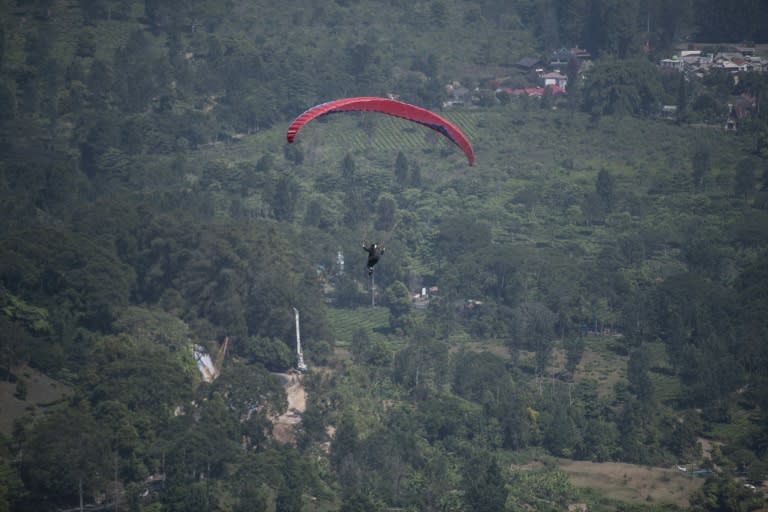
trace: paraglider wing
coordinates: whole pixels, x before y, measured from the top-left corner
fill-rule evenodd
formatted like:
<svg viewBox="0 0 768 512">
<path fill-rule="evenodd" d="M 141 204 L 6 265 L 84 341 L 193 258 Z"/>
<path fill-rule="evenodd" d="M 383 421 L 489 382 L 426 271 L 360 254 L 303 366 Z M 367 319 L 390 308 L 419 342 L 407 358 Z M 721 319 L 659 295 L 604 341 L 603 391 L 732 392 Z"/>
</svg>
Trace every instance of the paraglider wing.
<svg viewBox="0 0 768 512">
<path fill-rule="evenodd" d="M 323 103 L 312 107 L 297 117 L 290 125 L 287 132 L 288 143 L 292 143 L 300 129 L 307 123 L 320 116 L 335 113 L 354 111 L 372 111 L 382 113 L 401 118 L 424 125 L 442 134 L 463 150 L 467 157 L 470 165 L 474 164 L 474 151 L 469 141 L 459 128 L 443 117 L 427 109 L 397 100 L 378 97 L 353 97 Z"/>
</svg>

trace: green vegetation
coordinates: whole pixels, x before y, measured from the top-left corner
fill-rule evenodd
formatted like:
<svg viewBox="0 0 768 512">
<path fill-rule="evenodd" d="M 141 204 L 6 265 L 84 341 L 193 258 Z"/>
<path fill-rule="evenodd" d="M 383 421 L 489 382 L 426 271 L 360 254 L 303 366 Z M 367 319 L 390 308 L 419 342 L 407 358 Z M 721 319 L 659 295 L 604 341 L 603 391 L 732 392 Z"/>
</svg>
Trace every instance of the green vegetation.
<svg viewBox="0 0 768 512">
<path fill-rule="evenodd" d="M 697 39 L 714 51 L 748 39 L 767 43 L 768 9 L 761 2 L 698 0 L 623 1 L 369 0 L 310 1 L 0 0 L 0 378 L 0 510 L 53 511 L 107 501 L 113 510 L 150 511 L 562 510 L 582 502 L 592 510 L 751 510 L 765 505 L 762 492 L 743 486 L 768 477 L 768 294 L 768 109 L 753 109 L 734 132 L 723 131 L 728 105 L 743 95 L 763 101 L 768 85 L 764 74 L 713 72 L 702 78 L 662 72 L 652 65 L 685 39 Z M 328 116 L 305 127 L 292 146 L 284 138 L 288 122 L 310 105 L 339 96 L 397 94 L 404 100 L 440 110 L 454 81 L 471 91 L 466 104 L 441 111 L 470 137 L 478 159 L 474 168 L 444 137 L 409 122 L 369 113 Z M 591 53 L 591 67 L 569 66 L 568 96 L 497 96 L 488 84 L 495 78 L 523 88 L 539 79 L 515 67 L 524 56 L 548 62 L 554 50 L 577 45 Z M 293 443 L 282 444 L 273 436 L 272 421 L 289 407 L 285 389 L 276 375 L 295 365 L 293 308 L 300 310 L 307 400 Z M 228 349 L 218 380 L 202 380 L 192 350 L 196 344 L 215 356 L 226 342 Z M 363 239 L 381 240 L 388 249 L 375 272 L 375 305 L 364 268 Z M 709 471 L 706 478 L 680 476 L 676 466 Z M 677 105 L 675 121 L 660 117 L 661 105 Z"/>
</svg>

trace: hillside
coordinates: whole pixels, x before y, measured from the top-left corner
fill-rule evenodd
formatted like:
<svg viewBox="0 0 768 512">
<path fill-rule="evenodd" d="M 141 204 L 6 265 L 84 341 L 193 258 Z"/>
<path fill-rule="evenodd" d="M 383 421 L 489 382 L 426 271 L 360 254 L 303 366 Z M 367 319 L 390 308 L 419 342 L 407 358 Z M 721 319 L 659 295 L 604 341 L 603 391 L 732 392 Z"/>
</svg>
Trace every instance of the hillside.
<svg viewBox="0 0 768 512">
<path fill-rule="evenodd" d="M 670 73 L 654 65 L 687 36 L 723 53 L 727 34 L 763 41 L 768 12 L 756 3 L 736 2 L 750 17 L 718 9 L 717 2 L 654 2 L 644 11 L 631 2 L 351 1 L 294 2 L 77 0 L 0 1 L 0 366 L 3 383 L 0 465 L 0 510 L 63 510 L 85 504 L 140 511 L 565 510 L 583 503 L 591 510 L 717 510 L 720 502 L 748 511 L 765 506 L 768 358 L 765 285 L 768 279 L 768 119 L 758 103 L 768 89 L 765 75 L 755 72 Z M 334 97 L 389 94 L 440 113 L 464 131 L 475 149 L 476 165 L 438 132 L 412 122 L 371 112 L 331 114 L 305 125 L 294 144 L 284 141 L 289 122 L 308 107 Z M 580 50 L 590 63 L 569 62 L 567 95 L 519 96 L 504 91 L 541 85 L 539 73 L 520 65 L 525 57 L 546 66 L 554 52 Z M 278 376 L 295 367 L 293 308 L 301 311 L 302 344 L 309 371 L 287 388 Z M 208 384 L 196 370 L 194 344 L 213 354 L 228 344 L 220 376 Z M 387 250 L 368 281 L 363 240 L 380 240 Z M 749 100 L 735 131 L 723 131 L 730 103 Z M 676 105 L 675 118 L 661 116 L 663 105 Z M 681 476 L 678 465 L 702 476 Z"/>
</svg>

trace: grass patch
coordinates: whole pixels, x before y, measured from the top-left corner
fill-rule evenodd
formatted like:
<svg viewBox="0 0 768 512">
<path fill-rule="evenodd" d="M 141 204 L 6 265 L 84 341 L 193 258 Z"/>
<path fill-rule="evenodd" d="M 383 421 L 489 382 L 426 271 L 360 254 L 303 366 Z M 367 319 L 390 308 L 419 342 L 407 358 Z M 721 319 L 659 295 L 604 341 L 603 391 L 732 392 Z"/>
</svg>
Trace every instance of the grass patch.
<svg viewBox="0 0 768 512">
<path fill-rule="evenodd" d="M 679 507 L 687 507 L 690 495 L 702 485 L 703 479 L 690 477 L 678 472 L 672 468 L 651 467 L 622 463 L 607 462 L 603 463 L 557 459 L 559 467 L 570 477 L 571 482 L 575 487 L 589 491 L 592 495 L 603 496 L 610 501 L 630 503 L 638 505 L 651 503 L 658 504 L 670 504 Z"/>
</svg>

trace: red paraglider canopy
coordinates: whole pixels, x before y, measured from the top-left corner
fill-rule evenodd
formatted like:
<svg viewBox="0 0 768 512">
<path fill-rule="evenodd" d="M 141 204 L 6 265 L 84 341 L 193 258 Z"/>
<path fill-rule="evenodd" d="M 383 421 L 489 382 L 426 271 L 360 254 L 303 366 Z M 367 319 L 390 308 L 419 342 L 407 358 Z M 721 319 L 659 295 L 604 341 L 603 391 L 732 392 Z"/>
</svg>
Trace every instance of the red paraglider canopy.
<svg viewBox="0 0 768 512">
<path fill-rule="evenodd" d="M 470 165 L 474 165 L 474 151 L 469 141 L 459 128 L 443 117 L 427 109 L 393 99 L 377 97 L 351 97 L 323 103 L 312 107 L 297 117 L 290 125 L 287 132 L 287 143 L 292 143 L 300 129 L 308 122 L 320 116 L 328 114 L 352 111 L 374 111 L 398 117 L 424 125 L 442 134 L 463 150 L 467 157 Z"/>
</svg>

